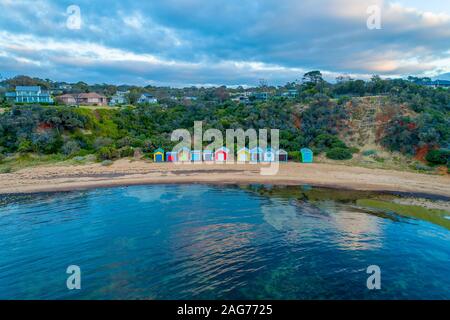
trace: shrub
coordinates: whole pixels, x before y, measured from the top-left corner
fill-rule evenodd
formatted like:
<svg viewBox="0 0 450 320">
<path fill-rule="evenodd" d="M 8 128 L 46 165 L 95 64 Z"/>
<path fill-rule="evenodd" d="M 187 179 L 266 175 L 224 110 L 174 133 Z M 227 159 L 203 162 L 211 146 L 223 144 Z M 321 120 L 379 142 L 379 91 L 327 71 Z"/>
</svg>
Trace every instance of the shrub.
<svg viewBox="0 0 450 320">
<path fill-rule="evenodd" d="M 352 159 L 352 154 L 350 150 L 346 148 L 342 148 L 338 147 L 337 148 L 333 148 L 329 150 L 326 154 L 327 158 L 335 160 L 347 160 Z"/>
<path fill-rule="evenodd" d="M 119 152 L 115 148 L 109 147 L 102 147 L 97 153 L 97 158 L 99 161 L 108 160 L 113 160 L 118 158 L 119 156 Z"/>
<path fill-rule="evenodd" d="M 117 147 L 121 148 L 126 147 L 128 147 L 133 145 L 133 141 L 134 139 L 128 136 L 125 136 L 117 141 Z"/>
<path fill-rule="evenodd" d="M 339 148 L 343 149 L 347 147 L 343 141 L 342 141 L 336 136 L 328 134 L 319 134 L 314 140 L 314 146 L 318 152 L 319 153 L 326 150 L 330 150 L 335 148 Z"/>
<path fill-rule="evenodd" d="M 81 149 L 78 142 L 73 140 L 69 140 L 63 145 L 62 150 L 63 154 L 67 156 L 72 156 L 76 154 L 78 154 Z"/>
<path fill-rule="evenodd" d="M 101 165 L 104 166 L 109 166 L 113 164 L 113 161 L 109 160 L 106 160 L 102 161 Z"/>
<path fill-rule="evenodd" d="M 363 157 L 364 156 L 368 156 L 375 155 L 377 154 L 377 151 L 375 150 L 366 150 L 362 152 Z"/>
<path fill-rule="evenodd" d="M 32 142 L 30 140 L 26 139 L 22 139 L 20 142 L 17 150 L 22 153 L 31 152 L 33 148 L 32 147 Z"/>
<path fill-rule="evenodd" d="M 360 151 L 360 149 L 356 147 L 353 147 L 349 148 L 349 151 L 353 154 L 359 153 Z"/>
<path fill-rule="evenodd" d="M 431 167 L 424 165 L 420 163 L 416 163 L 418 164 L 413 165 L 413 169 L 420 171 L 423 171 L 428 172 L 434 170 Z"/>
<path fill-rule="evenodd" d="M 437 150 L 430 150 L 426 156 L 426 159 L 429 163 L 437 165 L 444 165 L 449 163 L 450 159 L 450 150 L 441 149 Z"/>
<path fill-rule="evenodd" d="M 77 152 L 77 156 L 79 156 L 84 157 L 91 154 L 92 153 L 88 150 L 82 149 L 81 150 Z"/>
<path fill-rule="evenodd" d="M 12 171 L 12 168 L 9 166 L 5 166 L 7 167 L 0 168 L 0 174 L 4 174 L 13 172 Z"/>
<path fill-rule="evenodd" d="M 99 137 L 97 138 L 96 138 L 93 145 L 95 150 L 99 150 L 103 148 L 104 147 L 111 147 L 113 143 L 112 139 L 105 137 Z"/>
<path fill-rule="evenodd" d="M 119 153 L 121 158 L 130 157 L 134 156 L 134 149 L 131 147 L 124 147 L 119 149 Z"/>
<path fill-rule="evenodd" d="M 291 151 L 293 152 L 289 152 L 288 156 L 289 160 L 294 160 L 292 161 L 300 162 L 301 158 L 301 155 L 299 151 Z"/>
<path fill-rule="evenodd" d="M 55 130 L 39 132 L 32 134 L 32 142 L 34 151 L 46 154 L 51 154 L 58 153 L 63 144 L 62 136 Z"/>
<path fill-rule="evenodd" d="M 154 148 L 154 146 L 152 142 L 152 141 L 147 139 L 147 140 L 144 141 L 143 144 L 142 148 L 145 153 L 153 152 L 152 151 Z"/>
</svg>

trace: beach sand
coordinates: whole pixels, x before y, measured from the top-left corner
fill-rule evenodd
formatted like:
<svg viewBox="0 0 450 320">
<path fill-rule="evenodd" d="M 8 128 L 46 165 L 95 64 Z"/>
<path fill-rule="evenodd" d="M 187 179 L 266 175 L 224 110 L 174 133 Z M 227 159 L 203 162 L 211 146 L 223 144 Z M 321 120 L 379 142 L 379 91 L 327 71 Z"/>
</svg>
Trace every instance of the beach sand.
<svg viewBox="0 0 450 320">
<path fill-rule="evenodd" d="M 104 187 L 152 184 L 191 183 L 220 184 L 262 184 L 285 185 L 307 185 L 342 189 L 359 190 L 408 192 L 450 197 L 450 176 L 444 176 L 421 174 L 415 173 L 327 164 L 315 164 L 281 163 L 278 174 L 269 176 L 261 175 L 260 168 L 268 166 L 259 164 L 178 164 L 164 163 L 160 164 L 123 159 L 115 162 L 110 166 L 103 166 L 98 163 L 83 165 L 62 165 L 42 166 L 23 169 L 14 173 L 0 174 L 0 194 L 30 193 L 77 190 Z"/>
</svg>

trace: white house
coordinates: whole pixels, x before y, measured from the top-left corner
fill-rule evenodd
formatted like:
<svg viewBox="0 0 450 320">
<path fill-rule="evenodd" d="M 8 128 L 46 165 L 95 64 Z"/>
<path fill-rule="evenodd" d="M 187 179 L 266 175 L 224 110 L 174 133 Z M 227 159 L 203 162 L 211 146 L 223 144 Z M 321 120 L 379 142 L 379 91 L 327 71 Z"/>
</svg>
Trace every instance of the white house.
<svg viewBox="0 0 450 320">
<path fill-rule="evenodd" d="M 158 103 L 157 97 L 156 99 L 153 95 L 152 95 L 148 93 L 143 93 L 138 100 L 138 103 L 141 104 L 154 104 Z"/>
<path fill-rule="evenodd" d="M 126 104 L 128 101 L 127 96 L 129 93 L 129 91 L 117 91 L 111 98 L 109 104 L 110 106 Z"/>
</svg>

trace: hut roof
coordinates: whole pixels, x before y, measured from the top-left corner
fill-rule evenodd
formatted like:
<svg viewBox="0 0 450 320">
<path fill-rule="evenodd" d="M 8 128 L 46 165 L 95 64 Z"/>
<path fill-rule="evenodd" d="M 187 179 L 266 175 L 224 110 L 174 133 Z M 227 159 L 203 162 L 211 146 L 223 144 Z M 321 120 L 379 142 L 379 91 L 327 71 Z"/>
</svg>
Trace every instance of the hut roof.
<svg viewBox="0 0 450 320">
<path fill-rule="evenodd" d="M 224 147 L 221 147 L 215 151 L 218 152 L 223 151 L 228 153 L 230 150 L 227 148 L 223 146 Z"/>
</svg>

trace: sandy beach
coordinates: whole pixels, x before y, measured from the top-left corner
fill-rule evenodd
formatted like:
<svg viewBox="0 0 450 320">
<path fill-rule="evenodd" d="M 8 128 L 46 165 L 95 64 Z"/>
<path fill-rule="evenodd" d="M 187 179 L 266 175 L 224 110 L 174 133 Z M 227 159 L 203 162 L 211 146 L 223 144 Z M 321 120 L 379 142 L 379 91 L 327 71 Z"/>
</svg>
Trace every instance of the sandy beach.
<svg viewBox="0 0 450 320">
<path fill-rule="evenodd" d="M 17 172 L 0 175 L 0 194 L 47 192 L 75 190 L 115 186 L 123 186 L 149 184 L 194 183 L 221 184 L 252 184 L 297 185 L 305 184 L 316 186 L 356 190 L 391 191 L 420 193 L 450 197 L 450 175 L 443 176 L 420 174 L 414 173 L 326 164 L 307 164 L 291 163 L 281 164 L 278 174 L 270 176 L 260 175 L 260 168 L 268 165 L 243 164 L 174 164 L 164 163 L 158 164 L 141 161 L 132 161 L 123 159 L 115 162 L 109 166 L 103 166 L 97 163 L 74 166 L 61 165 L 43 166 L 23 169 Z"/>
</svg>

